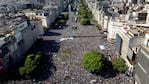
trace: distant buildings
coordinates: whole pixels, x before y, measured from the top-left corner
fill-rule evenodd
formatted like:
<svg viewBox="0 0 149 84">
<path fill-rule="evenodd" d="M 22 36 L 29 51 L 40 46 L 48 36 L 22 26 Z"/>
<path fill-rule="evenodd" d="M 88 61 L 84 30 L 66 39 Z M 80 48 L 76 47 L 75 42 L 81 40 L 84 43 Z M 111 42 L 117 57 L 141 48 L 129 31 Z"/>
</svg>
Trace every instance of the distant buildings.
<svg viewBox="0 0 149 84">
<path fill-rule="evenodd" d="M 39 10 L 32 10 L 34 11 L 30 10 L 25 10 L 24 12 L 27 17 L 31 20 L 32 19 L 40 19 L 42 22 L 42 26 L 45 28 L 47 28 L 51 25 L 52 21 L 53 23 L 56 18 L 58 14 L 54 13 L 56 14 L 49 14 L 54 12 L 55 11 L 51 12 L 50 11 L 48 12 L 49 11 Z M 57 12 L 56 9 L 55 12 Z"/>
<path fill-rule="evenodd" d="M 49 3 L 45 5 L 44 4 L 43 9 L 39 10 L 24 10 L 25 15 L 29 17 L 30 18 L 36 18 L 41 19 L 42 23 L 42 26 L 46 28 L 50 28 L 49 27 L 55 20 L 66 7 L 67 7 L 68 1 L 64 0 L 60 0 L 56 1 L 51 0 L 51 2 L 47 2 Z"/>
</svg>

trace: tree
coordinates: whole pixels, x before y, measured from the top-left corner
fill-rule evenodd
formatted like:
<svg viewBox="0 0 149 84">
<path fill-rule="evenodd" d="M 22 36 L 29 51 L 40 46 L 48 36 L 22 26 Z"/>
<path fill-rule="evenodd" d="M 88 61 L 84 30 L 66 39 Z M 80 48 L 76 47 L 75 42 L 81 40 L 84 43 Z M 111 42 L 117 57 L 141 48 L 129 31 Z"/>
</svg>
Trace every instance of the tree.
<svg viewBox="0 0 149 84">
<path fill-rule="evenodd" d="M 66 13 L 63 15 L 65 20 L 69 19 L 68 18 L 68 13 Z"/>
<path fill-rule="evenodd" d="M 113 60 L 112 63 L 113 66 L 115 70 L 116 70 L 120 73 L 127 71 L 126 70 L 126 66 L 125 61 L 121 58 L 117 58 Z"/>
<path fill-rule="evenodd" d="M 81 16 L 83 18 L 88 18 L 87 13 L 82 13 Z"/>
<path fill-rule="evenodd" d="M 65 24 L 65 20 L 58 20 L 57 23 L 61 25 L 64 25 Z"/>
<path fill-rule="evenodd" d="M 38 67 L 41 62 L 41 60 L 43 56 L 41 53 L 37 53 L 35 54 L 31 54 L 26 57 L 25 61 L 24 66 L 19 68 L 19 72 L 21 76 L 25 77 L 26 79 L 30 79 L 35 73 Z"/>
<path fill-rule="evenodd" d="M 93 15 L 91 11 L 89 11 L 88 14 L 88 18 L 91 18 L 89 19 L 93 18 Z"/>
<path fill-rule="evenodd" d="M 24 70 L 26 70 L 25 67 L 20 67 L 19 70 L 19 72 L 21 76 L 24 76 L 26 71 Z"/>
<path fill-rule="evenodd" d="M 99 52 L 95 51 L 90 51 L 86 53 L 83 59 L 83 67 L 89 71 L 95 73 L 101 72 L 102 68 L 103 70 L 104 64 L 103 62 L 105 61 L 103 54 Z"/>
<path fill-rule="evenodd" d="M 81 24 L 84 25 L 89 25 L 90 24 L 90 20 L 87 18 L 82 18 L 81 20 Z"/>
<path fill-rule="evenodd" d="M 91 12 L 90 10 L 89 12 L 89 8 L 88 8 L 86 3 L 85 0 L 81 0 L 81 5 L 82 3 L 80 10 L 79 8 L 79 13 L 81 16 L 81 24 L 84 25 L 89 25 L 90 24 L 90 20 L 93 16 Z"/>
</svg>

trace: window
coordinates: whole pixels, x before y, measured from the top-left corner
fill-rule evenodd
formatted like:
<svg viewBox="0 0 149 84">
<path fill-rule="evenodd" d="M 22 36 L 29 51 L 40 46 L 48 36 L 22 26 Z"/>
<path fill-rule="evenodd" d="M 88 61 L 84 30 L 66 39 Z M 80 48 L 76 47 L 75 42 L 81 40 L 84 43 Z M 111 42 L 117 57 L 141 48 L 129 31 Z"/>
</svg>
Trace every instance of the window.
<svg viewBox="0 0 149 84">
<path fill-rule="evenodd" d="M 147 14 L 148 13 L 139 13 L 138 16 L 138 20 L 146 20 Z"/>
</svg>

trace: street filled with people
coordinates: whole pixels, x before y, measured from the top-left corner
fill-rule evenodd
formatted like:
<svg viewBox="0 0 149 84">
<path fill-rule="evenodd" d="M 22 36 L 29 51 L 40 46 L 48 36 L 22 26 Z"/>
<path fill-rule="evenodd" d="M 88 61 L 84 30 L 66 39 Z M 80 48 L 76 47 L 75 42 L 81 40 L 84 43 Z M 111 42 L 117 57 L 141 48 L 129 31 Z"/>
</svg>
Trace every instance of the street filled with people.
<svg viewBox="0 0 149 84">
<path fill-rule="evenodd" d="M 94 50 L 101 52 L 104 54 L 105 58 L 111 58 L 108 60 L 110 60 L 116 57 L 115 50 L 115 45 L 110 43 L 106 40 L 106 34 L 102 34 L 104 33 L 100 30 L 98 30 L 94 24 L 89 26 L 83 26 L 78 23 L 76 26 L 77 26 L 77 29 L 73 30 L 72 29 L 73 39 L 69 39 L 61 41 L 59 41 L 59 39 L 64 38 L 69 38 L 69 33 L 68 28 L 56 30 L 54 29 L 49 30 L 52 32 L 59 33 L 62 35 L 56 36 L 50 36 L 50 39 L 55 40 L 59 43 L 59 49 L 57 53 L 51 54 L 53 55 L 52 57 L 54 61 L 53 61 L 56 67 L 56 70 L 48 80 L 49 81 L 53 84 L 133 84 L 133 82 L 132 78 L 127 76 L 124 74 L 117 74 L 114 76 L 109 75 L 107 71 L 104 76 L 98 75 L 93 74 L 83 69 L 82 64 L 82 60 L 84 56 L 85 53 L 89 51 Z M 107 48 L 105 50 L 101 50 L 98 46 L 103 45 Z"/>
<path fill-rule="evenodd" d="M 133 84 L 133 78 L 126 75 L 125 73 L 121 74 L 116 73 L 112 72 L 110 67 L 109 67 L 104 71 L 102 75 L 100 74 L 95 74 L 91 73 L 83 68 L 82 65 L 82 60 L 84 56 L 85 53 L 92 50 L 95 50 L 103 53 L 105 58 L 110 62 L 117 56 L 116 53 L 115 44 L 113 43 L 109 43 L 107 40 L 106 33 L 96 27 L 96 23 L 92 21 L 91 25 L 87 25 L 85 26 L 79 24 L 81 23 L 75 20 L 74 20 L 70 23 L 67 23 L 67 25 L 71 24 L 74 26 L 71 30 L 70 28 L 72 27 L 63 25 L 61 26 L 57 25 L 53 25 L 48 29 L 46 30 L 45 34 L 39 44 L 36 44 L 38 45 L 34 47 L 34 50 L 42 52 L 46 54 L 47 56 L 44 63 L 43 68 L 40 73 L 36 75 L 35 79 L 31 80 L 25 80 L 9 81 L 8 84 L 58 84 Z M 101 46 L 105 48 L 101 49 Z"/>
</svg>

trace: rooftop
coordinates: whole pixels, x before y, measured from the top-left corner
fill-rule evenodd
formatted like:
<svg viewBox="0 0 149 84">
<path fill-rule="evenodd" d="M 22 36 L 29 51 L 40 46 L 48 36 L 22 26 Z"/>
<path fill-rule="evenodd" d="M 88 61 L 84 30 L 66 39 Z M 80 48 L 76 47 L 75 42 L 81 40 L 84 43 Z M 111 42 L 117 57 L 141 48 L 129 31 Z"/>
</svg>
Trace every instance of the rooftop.
<svg viewBox="0 0 149 84">
<path fill-rule="evenodd" d="M 129 29 L 127 34 L 131 36 L 132 37 L 144 37 L 145 35 L 146 28 L 140 27 L 142 28 L 138 27 L 130 27 L 130 29 Z"/>
<path fill-rule="evenodd" d="M 9 14 L 5 13 L 7 14 L 1 14 L 0 19 L 0 35 L 3 35 L 8 34 L 12 31 L 20 24 L 27 20 L 26 16 L 25 15 L 21 13 L 15 14 L 7 13 Z"/>
</svg>

